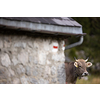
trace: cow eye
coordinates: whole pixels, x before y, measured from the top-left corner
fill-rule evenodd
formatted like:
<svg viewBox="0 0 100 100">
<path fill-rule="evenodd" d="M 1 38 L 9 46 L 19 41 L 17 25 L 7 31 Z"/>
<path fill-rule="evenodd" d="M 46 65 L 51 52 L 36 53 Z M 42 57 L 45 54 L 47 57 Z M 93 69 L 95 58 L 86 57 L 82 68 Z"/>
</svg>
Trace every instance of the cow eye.
<svg viewBox="0 0 100 100">
<path fill-rule="evenodd" d="M 81 67 L 80 65 L 79 67 Z"/>
</svg>

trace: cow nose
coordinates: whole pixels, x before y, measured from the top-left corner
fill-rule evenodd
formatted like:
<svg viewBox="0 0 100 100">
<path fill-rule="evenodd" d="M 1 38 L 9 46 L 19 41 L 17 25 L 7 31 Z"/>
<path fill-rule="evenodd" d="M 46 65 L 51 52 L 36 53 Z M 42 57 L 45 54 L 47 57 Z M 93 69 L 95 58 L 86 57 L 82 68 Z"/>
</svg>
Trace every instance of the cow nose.
<svg viewBox="0 0 100 100">
<path fill-rule="evenodd" d="M 82 75 L 82 76 L 86 76 L 90 74 L 88 72 L 84 72 Z"/>
<path fill-rule="evenodd" d="M 86 76 L 90 74 L 87 72 L 84 73 L 85 77 Z"/>
</svg>

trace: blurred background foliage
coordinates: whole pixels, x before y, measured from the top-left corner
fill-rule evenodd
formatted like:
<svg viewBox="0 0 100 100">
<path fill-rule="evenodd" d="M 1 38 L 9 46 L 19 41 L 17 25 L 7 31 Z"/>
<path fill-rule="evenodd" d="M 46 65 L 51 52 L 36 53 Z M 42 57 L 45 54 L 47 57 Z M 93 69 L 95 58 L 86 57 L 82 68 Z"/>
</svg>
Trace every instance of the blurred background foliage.
<svg viewBox="0 0 100 100">
<path fill-rule="evenodd" d="M 92 58 L 93 62 L 94 63 L 99 62 L 100 56 L 99 57 L 100 51 L 99 53 L 100 47 L 100 17 L 73 17 L 73 19 L 74 19 L 82 25 L 83 29 L 83 33 L 87 33 L 85 37 L 84 35 L 84 40 L 83 44 L 78 47 L 74 48 L 77 50 L 84 50 L 86 54 L 86 58 L 87 57 L 89 56 L 91 60 Z"/>
<path fill-rule="evenodd" d="M 88 57 L 89 57 L 89 61 L 93 63 L 93 66 L 92 67 L 88 69 L 89 73 L 93 75 L 91 76 L 89 76 L 89 80 L 90 80 L 95 77 L 96 78 L 98 79 L 98 76 L 99 78 L 100 79 L 99 75 L 100 77 L 100 75 L 100 17 L 71 17 L 75 20 L 82 25 L 83 33 L 87 33 L 86 34 L 84 37 L 84 41 L 81 45 L 70 49 L 65 51 L 65 53 L 66 57 L 70 57 L 66 59 L 69 59 L 69 61 L 74 61 L 74 57 L 78 58 L 77 59 L 81 58 L 86 59 Z M 68 45 L 75 42 L 79 41 L 79 37 L 70 37 L 72 38 L 68 38 L 66 46 L 67 45 Z M 81 83 L 81 81 L 77 81 L 80 83 Z M 96 83 L 100 83 L 100 81 L 99 79 L 99 82 Z M 92 81 L 91 82 L 87 82 L 87 83 L 91 83 Z M 83 83 L 85 82 L 83 81 L 82 81 Z M 91 77 L 93 78 L 90 78 Z"/>
<path fill-rule="evenodd" d="M 92 61 L 93 59 L 93 62 L 94 64 L 98 62 L 99 62 L 100 56 L 99 57 L 100 51 L 99 53 L 100 47 L 100 17 L 73 17 L 73 19 L 74 19 L 82 25 L 83 29 L 83 33 L 87 33 L 84 37 L 84 43 L 83 41 L 82 45 L 75 47 L 71 49 L 70 50 L 70 54 L 73 54 L 70 56 L 77 56 L 75 52 L 78 51 L 82 50 L 83 51 L 85 52 L 86 57 L 89 57 Z M 78 41 L 78 37 L 74 38 L 76 37 L 70 37 L 72 38 L 68 39 L 68 44 L 72 43 L 76 41 L 76 42 Z"/>
</svg>

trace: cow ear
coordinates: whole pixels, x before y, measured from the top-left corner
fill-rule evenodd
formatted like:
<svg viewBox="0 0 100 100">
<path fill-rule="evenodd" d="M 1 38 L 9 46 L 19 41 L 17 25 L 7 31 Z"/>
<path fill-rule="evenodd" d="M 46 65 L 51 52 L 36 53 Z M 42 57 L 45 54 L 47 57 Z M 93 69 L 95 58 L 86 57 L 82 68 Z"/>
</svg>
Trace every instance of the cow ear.
<svg viewBox="0 0 100 100">
<path fill-rule="evenodd" d="M 87 62 L 87 67 L 93 66 L 92 65 L 92 63 L 91 62 Z"/>
<path fill-rule="evenodd" d="M 77 67 L 78 67 L 78 63 L 76 62 L 74 62 L 74 66 Z"/>
</svg>

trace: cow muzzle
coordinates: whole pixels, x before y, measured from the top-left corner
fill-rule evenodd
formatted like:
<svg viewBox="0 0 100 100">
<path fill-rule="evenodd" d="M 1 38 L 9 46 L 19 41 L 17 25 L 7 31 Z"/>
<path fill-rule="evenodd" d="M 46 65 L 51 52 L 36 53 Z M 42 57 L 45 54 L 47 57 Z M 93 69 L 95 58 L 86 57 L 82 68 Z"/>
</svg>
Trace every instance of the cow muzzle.
<svg viewBox="0 0 100 100">
<path fill-rule="evenodd" d="M 88 76 L 90 74 L 87 72 L 85 72 L 81 75 L 84 76 Z"/>
</svg>

